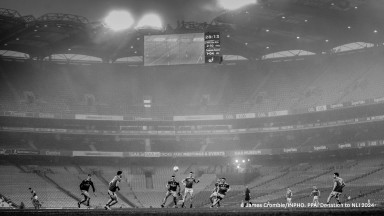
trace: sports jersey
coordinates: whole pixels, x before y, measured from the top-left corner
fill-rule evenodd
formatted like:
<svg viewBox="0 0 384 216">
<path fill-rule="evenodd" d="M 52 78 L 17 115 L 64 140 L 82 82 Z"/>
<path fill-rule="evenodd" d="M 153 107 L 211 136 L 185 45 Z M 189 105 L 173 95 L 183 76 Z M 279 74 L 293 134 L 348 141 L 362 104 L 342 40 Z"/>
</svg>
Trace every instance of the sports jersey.
<svg viewBox="0 0 384 216">
<path fill-rule="evenodd" d="M 229 188 L 229 185 L 226 183 L 219 183 L 217 187 L 218 187 L 218 193 L 225 195 Z"/>
<path fill-rule="evenodd" d="M 292 198 L 292 191 L 288 191 L 286 195 L 286 198 Z"/>
<path fill-rule="evenodd" d="M 312 196 L 319 196 L 320 192 L 318 189 L 314 189 L 311 193 Z"/>
<path fill-rule="evenodd" d="M 109 190 L 113 192 L 117 192 L 116 191 L 118 187 L 117 185 L 119 181 L 120 183 L 121 179 L 119 176 L 115 176 L 109 184 Z"/>
<path fill-rule="evenodd" d="M 334 180 L 335 183 L 336 181 L 336 186 L 333 191 L 341 193 L 343 188 L 345 185 L 342 178 L 336 177 Z"/>
<path fill-rule="evenodd" d="M 189 177 L 183 180 L 184 183 L 185 181 L 185 187 L 188 188 L 192 188 L 194 183 L 198 183 L 199 181 L 192 177 Z"/>
<path fill-rule="evenodd" d="M 171 191 L 176 191 L 180 184 L 175 180 L 169 180 L 167 184 L 169 188 L 168 190 Z"/>
<path fill-rule="evenodd" d="M 90 186 L 92 186 L 93 192 L 95 192 L 95 190 L 93 182 L 90 180 L 85 179 L 85 180 L 82 181 L 80 185 L 80 190 L 83 190 L 88 191 Z"/>
</svg>

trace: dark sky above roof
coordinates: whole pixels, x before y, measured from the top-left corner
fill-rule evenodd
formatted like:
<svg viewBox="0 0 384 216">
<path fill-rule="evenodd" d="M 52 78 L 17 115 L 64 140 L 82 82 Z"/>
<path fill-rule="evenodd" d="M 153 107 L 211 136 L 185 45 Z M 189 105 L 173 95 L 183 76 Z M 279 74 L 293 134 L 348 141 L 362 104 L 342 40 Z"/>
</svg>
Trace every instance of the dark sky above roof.
<svg viewBox="0 0 384 216">
<path fill-rule="evenodd" d="M 250 6 L 238 10 L 225 12 L 218 4 L 218 0 L 0 0 L 0 8 L 12 9 L 18 11 L 22 16 L 31 15 L 37 18 L 47 13 L 67 13 L 86 17 L 90 22 L 102 20 L 111 10 L 126 10 L 132 13 L 133 18 L 137 21 L 147 13 L 156 13 L 163 18 L 163 25 L 169 24 L 174 28 L 178 20 L 204 22 L 209 22 L 213 20 L 224 25 L 213 25 L 213 29 L 224 33 L 222 54 L 227 55 L 240 55 L 250 59 L 257 59 L 266 54 L 288 50 L 303 50 L 320 53 L 341 45 L 356 42 L 367 42 L 382 45 L 384 29 L 384 0 L 350 0 L 345 8 L 337 4 L 332 5 L 333 0 L 277 0 L 259 1 L 259 5 L 254 7 Z M 115 40 L 105 40 L 105 47 L 82 46 L 86 40 L 77 40 L 87 34 L 76 34 L 77 29 L 73 29 L 77 39 L 63 40 L 67 37 L 65 33 L 57 33 L 57 39 L 49 31 L 44 35 L 39 35 L 37 40 L 34 34 L 43 34 L 45 33 L 30 33 L 28 29 L 15 35 L 7 33 L 0 42 L 7 45 L 9 49 L 44 56 L 48 53 L 39 53 L 42 48 L 36 45 L 44 42 L 48 44 L 46 52 L 50 52 L 48 45 L 54 41 L 59 41 L 63 44 L 55 42 L 56 52 L 62 52 L 62 47 L 81 46 L 79 53 L 90 53 L 95 54 L 93 50 L 99 50 L 99 57 L 118 46 L 120 42 Z M 119 47 L 123 51 L 116 56 L 138 55 L 132 52 L 127 54 L 127 48 L 131 46 L 129 39 L 123 43 L 126 47 Z M 26 40 L 16 40 L 17 36 Z M 241 0 L 229 0 L 237 3 Z M 5 30 L 7 25 L 3 25 Z"/>
<path fill-rule="evenodd" d="M 34 15 L 36 18 L 46 13 L 66 13 L 78 15 L 88 18 L 90 22 L 100 20 L 108 14 L 108 12 L 114 9 L 127 10 L 137 19 L 148 12 L 158 13 L 163 19 L 163 24 L 170 24 L 174 26 L 178 20 L 205 22 L 209 22 L 215 17 L 219 15 L 222 9 L 217 6 L 216 0 L 0 0 L 0 7 L 10 9 L 17 10 L 22 16 L 27 15 Z"/>
</svg>

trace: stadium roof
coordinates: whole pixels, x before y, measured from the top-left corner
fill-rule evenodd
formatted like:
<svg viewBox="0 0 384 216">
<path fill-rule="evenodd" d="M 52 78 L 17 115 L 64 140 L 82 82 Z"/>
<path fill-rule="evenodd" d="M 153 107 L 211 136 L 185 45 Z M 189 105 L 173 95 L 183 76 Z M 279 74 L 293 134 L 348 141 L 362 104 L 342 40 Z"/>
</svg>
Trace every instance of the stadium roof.
<svg viewBox="0 0 384 216">
<path fill-rule="evenodd" d="M 143 55 L 143 35 L 150 34 L 186 33 L 192 32 L 220 31 L 222 36 L 222 53 L 227 56 L 241 56 L 249 60 L 262 59 L 283 51 L 290 51 L 291 55 L 316 54 L 352 49 L 354 42 L 360 48 L 382 45 L 384 41 L 384 6 L 380 0 L 316 0 L 259 0 L 257 4 L 248 6 L 232 11 L 224 11 L 209 23 L 183 22 L 175 28 L 169 26 L 162 31 L 156 30 L 129 30 L 121 32 L 114 32 L 109 30 L 100 22 L 91 22 L 85 17 L 69 14 L 49 13 L 37 18 L 30 16 L 22 16 L 17 11 L 10 9 L 0 9 L 0 50 L 13 51 L 27 54 L 30 58 L 39 59 L 49 59 L 50 55 L 65 54 L 95 57 L 107 62 L 129 57 L 137 58 Z M 348 48 L 341 48 L 347 43 Z"/>
</svg>

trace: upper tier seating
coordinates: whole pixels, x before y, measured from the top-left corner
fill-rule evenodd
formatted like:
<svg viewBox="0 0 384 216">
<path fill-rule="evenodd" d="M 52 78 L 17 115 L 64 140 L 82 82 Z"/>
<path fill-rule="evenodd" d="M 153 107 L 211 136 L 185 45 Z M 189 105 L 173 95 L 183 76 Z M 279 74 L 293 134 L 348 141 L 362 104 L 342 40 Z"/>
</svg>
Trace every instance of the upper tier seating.
<svg viewBox="0 0 384 216">
<path fill-rule="evenodd" d="M 191 65 L 160 67 L 124 67 L 120 65 L 91 65 L 87 66 L 25 63 L 21 62 L 2 62 L 0 69 L 0 110 L 57 113 L 117 115 L 158 116 L 231 113 L 263 112 L 292 109 L 302 109 L 315 106 L 384 96 L 384 74 L 381 70 L 384 66 L 379 55 L 368 52 L 364 53 L 342 56 L 333 56 L 326 60 L 316 60 L 310 59 L 304 61 L 260 64 L 254 63 L 245 63 L 233 66 L 223 65 L 205 65 L 201 66 Z M 143 99 L 148 97 L 152 100 L 152 108 L 146 109 L 143 105 Z"/>
</svg>

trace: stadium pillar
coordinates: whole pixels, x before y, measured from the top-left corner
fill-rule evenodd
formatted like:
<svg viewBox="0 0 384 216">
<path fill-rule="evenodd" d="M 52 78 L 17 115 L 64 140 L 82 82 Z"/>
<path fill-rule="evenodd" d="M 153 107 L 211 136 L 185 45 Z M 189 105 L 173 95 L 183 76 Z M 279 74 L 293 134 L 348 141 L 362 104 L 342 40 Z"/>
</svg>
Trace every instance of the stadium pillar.
<svg viewBox="0 0 384 216">
<path fill-rule="evenodd" d="M 147 138 L 143 141 L 145 141 L 145 152 L 150 152 L 151 150 L 151 142 L 150 138 Z"/>
</svg>

